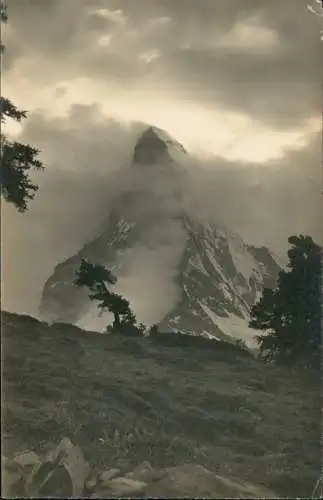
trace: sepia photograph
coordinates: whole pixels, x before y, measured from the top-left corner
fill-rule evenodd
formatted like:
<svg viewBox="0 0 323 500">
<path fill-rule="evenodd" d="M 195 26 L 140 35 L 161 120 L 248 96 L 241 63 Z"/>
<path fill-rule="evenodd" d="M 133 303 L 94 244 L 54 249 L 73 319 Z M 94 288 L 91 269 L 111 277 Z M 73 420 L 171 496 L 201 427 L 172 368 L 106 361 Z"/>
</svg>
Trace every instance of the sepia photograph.
<svg viewBox="0 0 323 500">
<path fill-rule="evenodd" d="M 322 438 L 321 345 L 323 326 L 323 209 L 322 108 L 323 1 L 319 0 L 1 0 L 1 374 L 2 498 L 323 498 Z"/>
</svg>

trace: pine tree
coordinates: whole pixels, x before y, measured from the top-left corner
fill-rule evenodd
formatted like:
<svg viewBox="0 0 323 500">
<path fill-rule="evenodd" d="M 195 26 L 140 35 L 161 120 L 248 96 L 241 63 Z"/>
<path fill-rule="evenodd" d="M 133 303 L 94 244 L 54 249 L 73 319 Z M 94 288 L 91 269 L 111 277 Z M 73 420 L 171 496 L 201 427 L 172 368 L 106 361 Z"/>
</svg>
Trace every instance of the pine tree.
<svg viewBox="0 0 323 500">
<path fill-rule="evenodd" d="M 289 261 L 286 270 L 280 271 L 277 287 L 273 290 L 265 289 L 259 302 L 252 308 L 249 326 L 258 329 L 264 330 L 265 334 L 257 337 L 261 355 L 266 359 L 271 359 L 279 362 L 294 363 L 310 366 L 318 366 L 320 359 L 321 329 L 321 289 L 322 249 L 308 236 L 292 236 L 287 240 L 291 246 L 288 252 Z"/>
<path fill-rule="evenodd" d="M 76 274 L 78 275 L 74 283 L 78 286 L 87 286 L 92 292 L 96 292 L 100 290 L 107 290 L 106 284 L 116 284 L 116 279 L 110 270 L 109 270 L 100 264 L 93 264 L 86 260 L 82 258 L 80 267 Z"/>
<path fill-rule="evenodd" d="M 158 335 L 159 333 L 159 329 L 157 324 L 153 324 L 149 329 L 148 332 L 149 336 L 151 336 Z"/>
<path fill-rule="evenodd" d="M 10 141 L 6 135 L 2 133 L 0 134 L 1 148 L 1 165 L 0 176 L 1 194 L 7 202 L 13 203 L 20 212 L 25 212 L 28 207 L 28 201 L 33 199 L 38 189 L 38 185 L 33 183 L 30 178 L 30 170 L 43 170 L 44 166 L 38 158 L 39 150 L 27 144 L 23 144 L 16 141 Z M 0 113 L 1 125 L 3 125 L 8 118 L 19 122 L 27 117 L 27 111 L 19 110 L 8 98 L 0 97 Z M 4 23 L 8 20 L 6 6 L 1 1 L 0 17 L 0 21 Z M 4 50 L 4 45 L 1 43 L 1 55 Z"/>
<path fill-rule="evenodd" d="M 130 308 L 129 301 L 118 294 L 114 293 L 107 294 L 99 305 L 103 310 L 107 310 L 113 313 L 114 317 L 113 329 L 118 330 L 127 322 L 130 313 L 129 308 Z"/>
<path fill-rule="evenodd" d="M 73 284 L 90 288 L 89 299 L 98 301 L 98 306 L 101 315 L 105 311 L 111 312 L 114 316 L 114 321 L 112 327 L 108 327 L 107 331 L 117 332 L 134 333 L 138 333 L 138 329 L 136 326 L 136 318 L 130 307 L 129 301 L 120 295 L 109 290 L 107 285 L 116 283 L 116 279 L 111 272 L 101 264 L 93 264 L 82 258 L 80 267 L 77 273 L 77 277 Z"/>
</svg>

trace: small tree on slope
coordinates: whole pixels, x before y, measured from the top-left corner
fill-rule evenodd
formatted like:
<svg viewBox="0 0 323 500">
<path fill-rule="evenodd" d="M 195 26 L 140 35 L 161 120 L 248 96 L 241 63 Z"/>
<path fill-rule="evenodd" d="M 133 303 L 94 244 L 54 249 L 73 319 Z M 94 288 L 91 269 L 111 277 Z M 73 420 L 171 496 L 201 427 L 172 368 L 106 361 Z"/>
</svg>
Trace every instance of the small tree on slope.
<svg viewBox="0 0 323 500">
<path fill-rule="evenodd" d="M 90 288 L 89 299 L 98 301 L 98 307 L 102 313 L 106 310 L 114 314 L 114 321 L 111 331 L 130 333 L 137 333 L 136 318 L 130 307 L 129 301 L 118 294 L 112 292 L 108 289 L 107 284 L 115 284 L 116 280 L 111 272 L 102 265 L 98 264 L 92 264 L 82 258 L 81 266 L 77 272 L 77 277 L 73 284 L 80 286 L 84 286 Z"/>
<path fill-rule="evenodd" d="M 277 287 L 273 290 L 265 289 L 259 302 L 252 308 L 249 326 L 258 329 L 264 330 L 266 333 L 257 337 L 261 355 L 265 359 L 271 359 L 279 362 L 318 367 L 320 362 L 322 289 L 321 291 L 322 249 L 308 236 L 292 236 L 287 240 L 291 246 L 288 252 L 289 262 L 286 270 L 280 271 Z"/>
</svg>

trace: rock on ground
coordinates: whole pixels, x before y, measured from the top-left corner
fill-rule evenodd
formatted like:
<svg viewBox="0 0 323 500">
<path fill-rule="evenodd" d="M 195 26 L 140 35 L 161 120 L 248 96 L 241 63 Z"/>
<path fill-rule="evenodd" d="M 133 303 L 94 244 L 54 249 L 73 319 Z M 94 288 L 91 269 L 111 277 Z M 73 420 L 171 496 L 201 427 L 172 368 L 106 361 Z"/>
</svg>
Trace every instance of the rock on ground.
<svg viewBox="0 0 323 500">
<path fill-rule="evenodd" d="M 69 438 L 64 438 L 56 448 L 55 450 L 49 452 L 41 463 L 36 467 L 30 475 L 26 484 L 26 492 L 27 496 L 45 496 L 68 497 L 72 496 L 77 497 L 83 494 L 85 482 L 89 472 L 89 467 L 84 458 L 81 448 L 72 444 Z"/>
<path fill-rule="evenodd" d="M 22 497 L 45 497 L 66 498 L 70 497 L 97 498 L 109 498 L 122 497 L 139 498 L 164 497 L 183 498 L 202 497 L 219 499 L 226 498 L 265 498 L 269 499 L 278 498 L 276 494 L 259 485 L 252 484 L 235 478 L 219 475 L 197 464 L 186 464 L 159 470 L 154 469 L 149 462 L 144 461 L 131 471 L 121 476 L 120 469 L 115 468 L 103 470 L 90 469 L 79 446 L 73 445 L 69 438 L 65 438 L 41 460 L 34 452 L 26 452 L 17 454 L 12 458 L 3 457 L 3 481 L 2 496 L 7 498 Z"/>
<path fill-rule="evenodd" d="M 149 485 L 145 493 L 149 497 L 204 497 L 221 499 L 222 498 L 277 498 L 277 495 L 262 487 L 249 483 L 231 478 L 224 477 L 216 474 L 197 464 L 186 464 L 167 469 L 167 475 L 162 479 Z"/>
<path fill-rule="evenodd" d="M 123 477 L 118 477 L 111 480 L 105 483 L 104 489 L 96 490 L 92 496 L 93 498 L 97 497 L 101 498 L 114 497 L 118 497 L 140 495 L 144 494 L 148 486 L 146 482 L 134 480 L 129 478 Z"/>
</svg>

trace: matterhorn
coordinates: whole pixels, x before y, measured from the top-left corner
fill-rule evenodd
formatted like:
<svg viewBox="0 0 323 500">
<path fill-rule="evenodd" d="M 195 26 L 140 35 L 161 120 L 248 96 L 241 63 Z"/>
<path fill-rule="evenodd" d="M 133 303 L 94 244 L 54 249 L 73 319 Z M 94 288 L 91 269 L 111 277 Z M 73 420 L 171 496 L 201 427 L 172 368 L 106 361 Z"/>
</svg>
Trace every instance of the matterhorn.
<svg viewBox="0 0 323 500">
<path fill-rule="evenodd" d="M 106 265 L 116 276 L 115 290 L 128 298 L 139 320 L 152 324 L 157 323 L 162 331 L 199 335 L 227 342 L 243 339 L 249 347 L 255 347 L 255 332 L 248 327 L 250 308 L 258 299 L 264 287 L 274 286 L 281 268 L 272 252 L 266 247 L 257 248 L 247 243 L 237 233 L 222 225 L 206 223 L 189 211 L 184 201 L 186 176 L 184 165 L 189 155 L 184 147 L 162 130 L 149 126 L 141 134 L 135 145 L 126 180 L 107 215 L 106 222 L 100 233 L 93 240 L 88 242 L 76 253 L 57 265 L 44 285 L 40 307 L 41 317 L 48 321 L 71 323 L 90 329 L 103 329 L 108 322 L 107 317 L 99 318 L 96 304 L 90 301 L 85 290 L 74 287 L 75 274 L 82 259 Z"/>
</svg>

